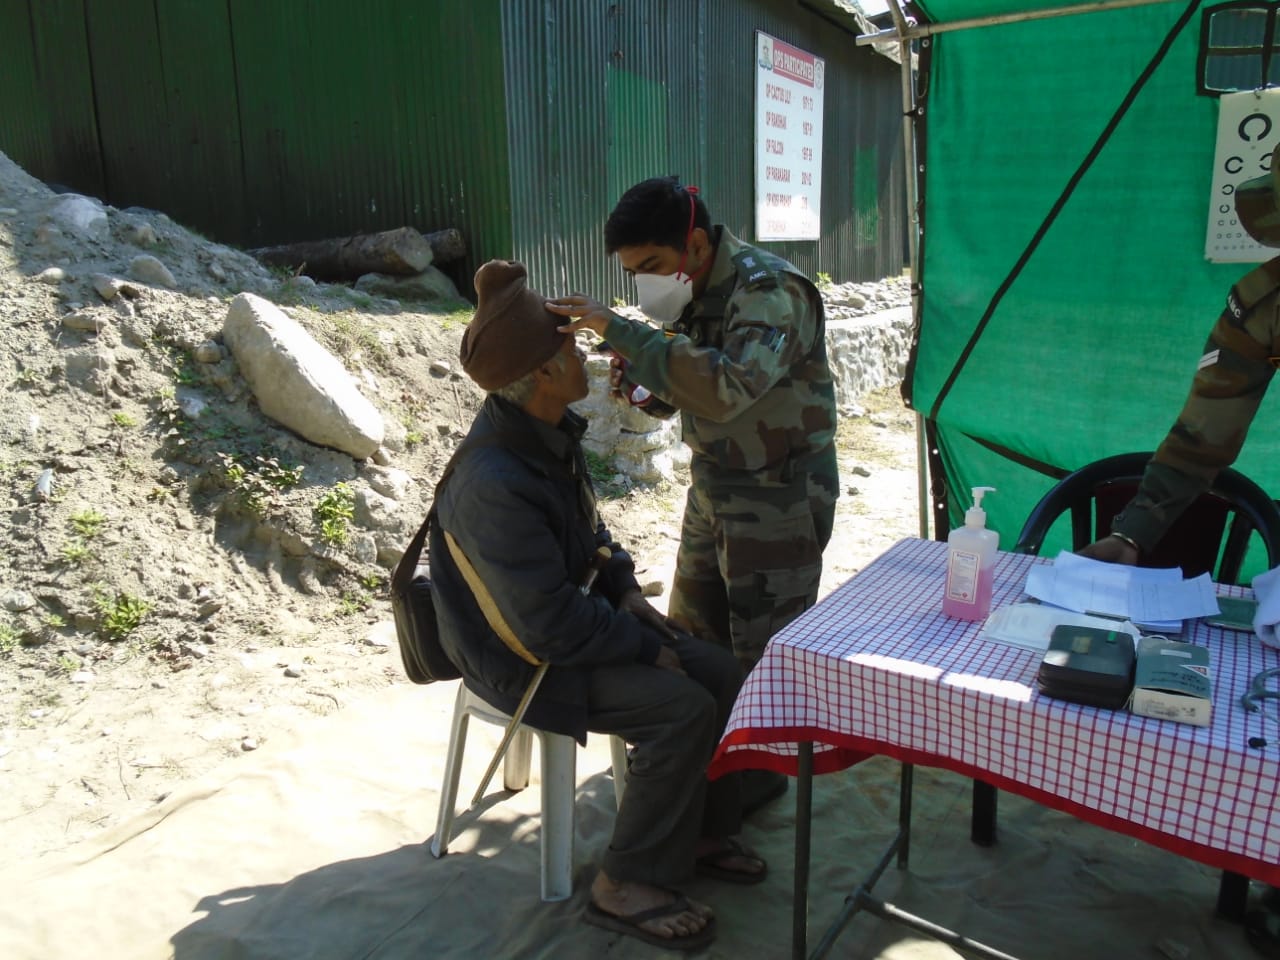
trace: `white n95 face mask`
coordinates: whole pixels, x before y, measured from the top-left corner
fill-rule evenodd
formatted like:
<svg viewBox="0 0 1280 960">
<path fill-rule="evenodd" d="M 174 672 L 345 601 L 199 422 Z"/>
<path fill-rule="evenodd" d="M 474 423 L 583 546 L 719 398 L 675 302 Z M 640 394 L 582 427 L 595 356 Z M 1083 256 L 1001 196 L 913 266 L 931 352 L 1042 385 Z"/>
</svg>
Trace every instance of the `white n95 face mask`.
<svg viewBox="0 0 1280 960">
<path fill-rule="evenodd" d="M 640 309 L 648 316 L 659 323 L 674 323 L 680 316 L 693 297 L 691 278 L 678 271 L 674 274 L 668 275 L 637 274 L 634 278 Z"/>
</svg>

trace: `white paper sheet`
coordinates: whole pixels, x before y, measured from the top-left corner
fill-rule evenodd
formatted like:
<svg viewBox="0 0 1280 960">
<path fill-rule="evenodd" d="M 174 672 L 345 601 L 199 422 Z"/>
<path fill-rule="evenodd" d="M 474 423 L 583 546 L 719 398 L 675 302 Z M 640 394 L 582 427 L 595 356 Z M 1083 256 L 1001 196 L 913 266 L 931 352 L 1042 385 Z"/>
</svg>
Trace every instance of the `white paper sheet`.
<svg viewBox="0 0 1280 960">
<path fill-rule="evenodd" d="M 1090 626 L 1127 633 L 1132 637 L 1138 634 L 1136 627 L 1127 621 L 1092 616 L 1041 603 L 1022 602 L 998 608 L 990 614 L 979 633 L 980 638 L 1005 644 L 1046 652 L 1054 626 L 1063 624 Z"/>
<path fill-rule="evenodd" d="M 1156 569 L 1101 562 L 1063 551 L 1052 565 L 1034 565 L 1028 574 L 1026 593 L 1043 601 L 1075 611 L 1126 617 L 1135 622 L 1146 623 L 1187 619 L 1219 612 L 1214 586 L 1208 574 L 1185 580 L 1178 568 Z"/>
</svg>

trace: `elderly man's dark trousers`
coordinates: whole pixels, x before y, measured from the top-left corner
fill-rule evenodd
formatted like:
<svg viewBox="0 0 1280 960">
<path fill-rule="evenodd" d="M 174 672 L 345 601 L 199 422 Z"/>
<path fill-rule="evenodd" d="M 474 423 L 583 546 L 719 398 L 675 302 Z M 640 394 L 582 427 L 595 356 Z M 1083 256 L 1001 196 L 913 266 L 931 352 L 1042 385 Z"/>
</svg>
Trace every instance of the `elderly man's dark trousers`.
<svg viewBox="0 0 1280 960">
<path fill-rule="evenodd" d="M 669 643 L 680 658 L 686 676 L 660 667 L 631 664 L 593 669 L 590 689 L 588 727 L 593 732 L 619 735 L 633 746 L 624 796 L 602 867 L 610 879 L 666 886 L 683 880 L 693 873 L 696 841 L 702 836 L 723 837 L 738 833 L 741 828 L 740 776 L 732 773 L 708 783 L 705 771 L 736 698 L 743 676 L 734 655 L 723 648 L 688 636 Z"/>
</svg>

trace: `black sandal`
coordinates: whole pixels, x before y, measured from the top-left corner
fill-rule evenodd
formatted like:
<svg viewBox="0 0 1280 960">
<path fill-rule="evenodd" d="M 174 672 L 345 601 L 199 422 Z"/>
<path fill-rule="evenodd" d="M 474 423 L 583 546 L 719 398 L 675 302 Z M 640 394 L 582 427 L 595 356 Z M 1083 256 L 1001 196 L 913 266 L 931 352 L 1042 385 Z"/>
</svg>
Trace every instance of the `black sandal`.
<svg viewBox="0 0 1280 960">
<path fill-rule="evenodd" d="M 740 884 L 757 884 L 763 881 L 767 875 L 768 869 L 766 861 L 757 853 L 748 849 L 745 845 L 735 838 L 727 838 L 724 846 L 698 857 L 695 862 L 695 871 L 699 875 Z M 735 858 L 747 858 L 760 863 L 761 869 L 755 872 L 734 869 L 725 865 L 726 861 Z"/>
<path fill-rule="evenodd" d="M 1280 916 L 1267 910 L 1252 910 L 1245 916 L 1244 927 L 1247 938 L 1256 951 L 1267 957 L 1280 959 Z"/>
</svg>

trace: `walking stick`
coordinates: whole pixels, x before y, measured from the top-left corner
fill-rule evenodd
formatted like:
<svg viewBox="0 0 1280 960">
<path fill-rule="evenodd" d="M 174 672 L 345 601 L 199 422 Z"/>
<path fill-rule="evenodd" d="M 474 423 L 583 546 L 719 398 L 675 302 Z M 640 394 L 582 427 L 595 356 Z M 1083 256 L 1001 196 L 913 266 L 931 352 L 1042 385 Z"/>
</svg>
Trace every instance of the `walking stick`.
<svg viewBox="0 0 1280 960">
<path fill-rule="evenodd" d="M 544 661 L 537 668 L 534 675 L 505 728 L 503 736 L 491 760 L 471 801 L 473 807 L 480 802 L 495 771 L 502 760 L 550 664 Z M 588 595 L 600 571 L 612 556 L 608 547 L 600 546 L 592 557 L 579 590 L 584 596 Z"/>
</svg>

